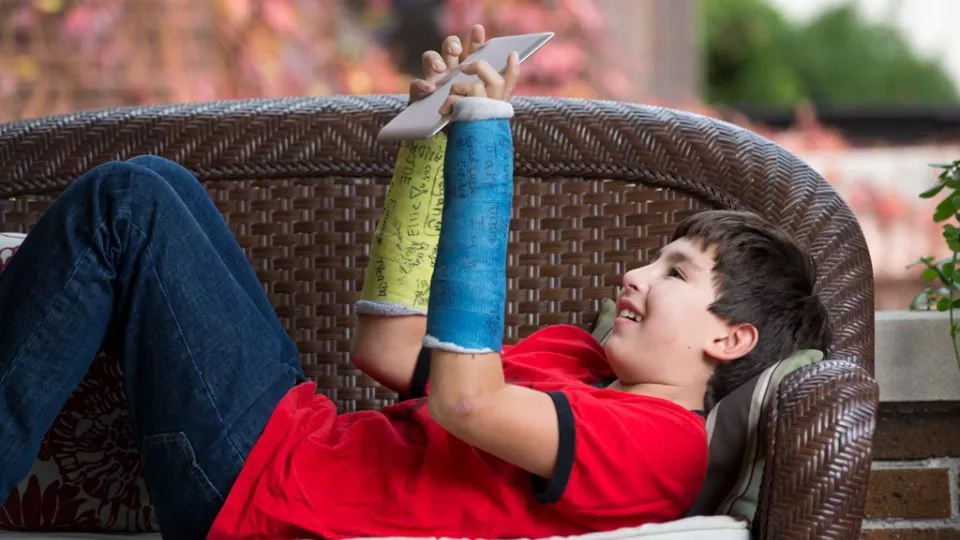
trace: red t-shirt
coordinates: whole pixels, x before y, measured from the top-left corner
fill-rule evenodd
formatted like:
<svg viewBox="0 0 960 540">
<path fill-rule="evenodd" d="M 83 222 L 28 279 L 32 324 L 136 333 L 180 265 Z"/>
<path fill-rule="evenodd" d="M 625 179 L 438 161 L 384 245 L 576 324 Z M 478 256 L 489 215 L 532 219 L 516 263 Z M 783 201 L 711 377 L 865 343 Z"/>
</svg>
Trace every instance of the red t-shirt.
<svg viewBox="0 0 960 540">
<path fill-rule="evenodd" d="M 508 383 L 525 385 L 549 393 L 557 408 L 560 433 L 558 459 L 553 477 L 547 481 L 455 439 L 430 418 L 424 398 L 407 400 L 379 411 L 364 411 L 337 415 L 335 405 L 323 395 L 315 395 L 314 383 L 299 384 L 281 401 L 249 457 L 212 528 L 209 539 L 404 536 L 430 536 L 500 538 L 582 534 L 681 518 L 692 504 L 705 476 L 709 456 L 704 420 L 700 415 L 666 400 L 605 389 L 597 382 L 612 379 L 602 348 L 590 334 L 574 326 L 551 326 L 506 349 L 501 358 Z"/>
</svg>

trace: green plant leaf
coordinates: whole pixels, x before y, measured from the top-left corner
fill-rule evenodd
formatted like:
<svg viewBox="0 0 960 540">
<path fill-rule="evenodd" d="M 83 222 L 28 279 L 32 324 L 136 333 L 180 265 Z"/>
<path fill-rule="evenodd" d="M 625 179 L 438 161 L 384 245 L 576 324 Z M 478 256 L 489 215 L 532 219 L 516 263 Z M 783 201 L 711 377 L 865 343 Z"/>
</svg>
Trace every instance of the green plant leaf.
<svg viewBox="0 0 960 540">
<path fill-rule="evenodd" d="M 946 185 L 945 183 L 940 183 L 925 191 L 920 194 L 920 198 L 926 199 L 931 198 L 937 195 Z"/>
<path fill-rule="evenodd" d="M 938 311 L 944 312 L 950 309 L 951 303 L 950 298 L 940 298 L 937 302 L 936 306 Z"/>
<path fill-rule="evenodd" d="M 943 264 L 940 269 L 944 277 L 948 279 L 952 280 L 954 275 L 955 264 L 951 260 L 951 262 Z"/>
<path fill-rule="evenodd" d="M 931 267 L 927 267 L 922 272 L 921 276 L 924 281 L 933 281 L 939 278 L 939 274 L 936 269 Z"/>
<path fill-rule="evenodd" d="M 953 217 L 957 210 L 955 199 L 954 197 L 947 197 L 938 204 L 933 215 L 934 222 L 941 222 Z"/>
<path fill-rule="evenodd" d="M 928 287 L 914 297 L 908 306 L 909 310 L 916 311 L 922 310 L 927 311 L 931 309 L 931 303 L 934 293 L 932 288 Z"/>
<path fill-rule="evenodd" d="M 907 265 L 906 269 L 912 268 L 918 266 L 929 266 L 934 262 L 934 257 L 930 256 L 920 258 L 916 261 Z"/>
<path fill-rule="evenodd" d="M 945 224 L 943 227 L 942 235 L 948 247 L 954 252 L 960 252 L 960 229 L 951 224 Z M 950 257 L 941 261 L 941 264 L 947 262 L 952 262 L 954 258 Z"/>
</svg>

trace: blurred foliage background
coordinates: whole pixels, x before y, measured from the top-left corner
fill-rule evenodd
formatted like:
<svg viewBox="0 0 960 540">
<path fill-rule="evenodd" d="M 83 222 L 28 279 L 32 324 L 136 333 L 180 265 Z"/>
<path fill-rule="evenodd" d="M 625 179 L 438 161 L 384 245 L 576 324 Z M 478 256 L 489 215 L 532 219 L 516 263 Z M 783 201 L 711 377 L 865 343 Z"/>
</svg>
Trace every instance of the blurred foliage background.
<svg viewBox="0 0 960 540">
<path fill-rule="evenodd" d="M 520 93 L 643 101 L 647 98 L 632 80 L 624 58 L 644 53 L 618 41 L 609 30 L 614 17 L 649 0 L 297 0 L 0 0 L 0 121 L 108 106 L 256 97 L 404 92 L 410 76 L 418 71 L 421 51 L 436 47 L 444 35 L 463 32 L 478 20 L 487 26 L 491 36 L 551 29 L 557 38 L 528 62 Z M 894 28 L 865 22 L 852 4 L 835 6 L 808 23 L 793 23 L 764 0 L 698 0 L 694 19 L 701 48 L 700 102 L 709 105 L 782 108 L 808 102 L 818 105 L 956 103 L 958 96 L 954 84 L 936 63 L 917 57 Z"/>
<path fill-rule="evenodd" d="M 279 96 L 405 92 L 410 76 L 419 71 L 421 51 L 437 47 L 444 35 L 463 32 L 477 21 L 485 22 L 491 36 L 551 29 L 559 36 L 526 65 L 521 93 L 583 97 L 622 96 L 625 83 L 614 66 L 604 60 L 603 20 L 592 1 L 570 0 L 524 2 L 487 0 L 133 0 L 0 0 L 0 121 L 110 106 Z"/>
<path fill-rule="evenodd" d="M 840 4 L 827 9 L 808 22 L 800 23 L 789 20 L 765 0 L 702 0 L 702 24 L 706 71 L 705 98 L 708 102 L 756 107 L 791 107 L 804 100 L 820 106 L 902 106 L 956 104 L 958 93 L 953 81 L 937 62 L 918 56 L 898 30 L 886 24 L 866 22 L 852 2 Z"/>
</svg>

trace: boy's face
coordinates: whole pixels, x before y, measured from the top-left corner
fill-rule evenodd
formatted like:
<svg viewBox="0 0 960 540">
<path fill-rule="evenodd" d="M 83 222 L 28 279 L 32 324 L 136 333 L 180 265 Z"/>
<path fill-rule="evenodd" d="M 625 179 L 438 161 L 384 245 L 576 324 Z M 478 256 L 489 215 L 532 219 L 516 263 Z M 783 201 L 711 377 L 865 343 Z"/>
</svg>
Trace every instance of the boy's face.
<svg viewBox="0 0 960 540">
<path fill-rule="evenodd" d="M 623 281 L 623 288 L 617 302 L 617 315 L 612 333 L 606 345 L 608 359 L 622 386 L 652 384 L 703 390 L 718 361 L 734 360 L 746 354 L 755 345 L 756 331 L 752 325 L 730 325 L 708 310 L 718 297 L 713 269 L 715 263 L 714 248 L 702 249 L 699 243 L 687 238 L 681 238 L 664 247 L 652 264 L 626 272 Z"/>
</svg>

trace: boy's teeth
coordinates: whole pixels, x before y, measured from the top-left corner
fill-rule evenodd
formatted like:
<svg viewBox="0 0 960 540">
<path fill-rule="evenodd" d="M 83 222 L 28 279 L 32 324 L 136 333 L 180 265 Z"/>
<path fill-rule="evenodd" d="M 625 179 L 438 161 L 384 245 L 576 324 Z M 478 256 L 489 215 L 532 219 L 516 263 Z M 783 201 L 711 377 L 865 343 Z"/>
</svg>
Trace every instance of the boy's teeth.
<svg viewBox="0 0 960 540">
<path fill-rule="evenodd" d="M 619 316 L 633 320 L 638 322 L 642 320 L 642 317 L 628 309 L 623 309 L 619 314 Z"/>
</svg>

